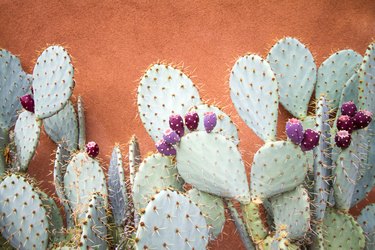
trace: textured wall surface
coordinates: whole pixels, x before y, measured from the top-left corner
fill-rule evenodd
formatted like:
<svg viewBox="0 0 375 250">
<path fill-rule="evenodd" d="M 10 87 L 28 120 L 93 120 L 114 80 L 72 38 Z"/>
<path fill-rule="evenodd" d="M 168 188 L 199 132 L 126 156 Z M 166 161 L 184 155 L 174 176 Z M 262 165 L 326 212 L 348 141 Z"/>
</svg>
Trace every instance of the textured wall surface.
<svg viewBox="0 0 375 250">
<path fill-rule="evenodd" d="M 73 63 L 76 69 L 76 88 L 73 94 L 83 96 L 86 106 L 88 140 L 96 140 L 101 147 L 100 155 L 106 165 L 109 161 L 108 157 L 115 142 L 125 145 L 133 133 L 139 137 L 143 154 L 154 149 L 152 142 L 137 116 L 136 97 L 136 88 L 143 71 L 152 63 L 160 60 L 181 65 L 187 66 L 186 72 L 190 74 L 197 85 L 204 100 L 223 106 L 226 112 L 233 114 L 233 119 L 240 130 L 241 150 L 249 168 L 253 155 L 262 143 L 240 119 L 236 113 L 229 97 L 228 73 L 237 57 L 248 52 L 254 52 L 264 56 L 276 40 L 285 36 L 295 36 L 310 47 L 318 65 L 335 50 L 351 48 L 362 54 L 375 35 L 375 1 L 226 1 L 146 1 L 71 1 L 56 1 L 44 0 L 26 1 L 0 0 L 0 46 L 20 56 L 24 68 L 27 72 L 31 72 L 39 51 L 49 44 L 62 44 L 68 48 L 73 57 Z M 43 134 L 37 154 L 28 172 L 42 182 L 44 188 L 52 191 L 51 156 L 54 149 L 53 143 Z M 231 223 L 227 223 L 224 234 L 218 241 L 211 244 L 212 249 L 243 249 Z M 289 116 L 282 108 L 279 128 L 280 132 Z M 374 202 L 375 196 L 371 195 L 370 199 Z"/>
</svg>

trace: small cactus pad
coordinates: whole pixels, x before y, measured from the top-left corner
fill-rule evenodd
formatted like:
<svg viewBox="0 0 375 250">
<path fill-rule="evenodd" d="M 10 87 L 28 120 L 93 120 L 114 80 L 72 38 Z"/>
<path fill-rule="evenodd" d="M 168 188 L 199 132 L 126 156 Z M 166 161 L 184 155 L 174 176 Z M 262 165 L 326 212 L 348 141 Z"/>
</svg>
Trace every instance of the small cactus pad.
<svg viewBox="0 0 375 250">
<path fill-rule="evenodd" d="M 22 176 L 13 174 L 5 177 L 0 185 L 0 230 L 4 238 L 8 240 L 12 246 L 18 249 L 46 249 L 48 242 L 48 223 L 47 212 L 38 194 L 34 191 L 34 187 Z"/>
<path fill-rule="evenodd" d="M 188 134 L 181 138 L 180 144 L 177 148 L 177 154 L 176 158 L 178 171 L 185 181 L 191 184 L 201 191 L 207 192 L 216 195 L 229 198 L 234 198 L 241 202 L 248 203 L 250 198 L 249 193 L 249 188 L 246 176 L 244 164 L 242 160 L 241 155 L 236 145 L 229 139 L 220 134 L 210 133 L 203 131 L 199 131 Z"/>
<path fill-rule="evenodd" d="M 168 190 L 163 190 L 153 198 L 147 206 L 144 214 L 141 218 L 136 235 L 136 249 L 140 250 L 145 249 L 177 249 L 181 250 L 200 249 L 206 249 L 208 241 L 208 230 L 206 222 L 202 213 L 198 207 L 186 197 L 174 191 Z"/>
<path fill-rule="evenodd" d="M 29 92 L 32 77 L 26 74 L 23 70 L 19 59 L 8 51 L 6 50 L 0 50 L 0 117 L 0 128 L 7 130 L 13 126 L 17 119 L 17 111 L 22 108 L 19 98 Z"/>
<path fill-rule="evenodd" d="M 271 198 L 272 207 L 276 228 L 285 227 L 288 234 L 288 238 L 293 239 L 303 238 L 306 234 L 309 229 L 310 225 L 310 206 L 309 199 L 307 191 L 303 188 L 299 186 L 295 189 L 291 191 L 280 194 Z"/>
<path fill-rule="evenodd" d="M 35 105 L 35 113 L 37 118 L 42 119 L 52 116 L 64 107 L 72 94 L 74 86 L 74 82 L 73 78 L 74 74 L 74 69 L 71 63 L 70 56 L 64 48 L 60 46 L 51 46 L 46 48 L 38 58 L 33 71 L 33 85 Z"/>
<path fill-rule="evenodd" d="M 144 159 L 142 162 L 136 175 L 132 189 L 133 195 L 134 207 L 138 210 L 145 208 L 151 198 L 156 192 L 169 187 L 178 190 L 182 190 L 183 181 L 178 175 L 177 169 L 171 158 L 164 156 L 160 154 L 154 154 Z"/>
<path fill-rule="evenodd" d="M 271 49 L 267 57 L 271 67 L 276 76 L 277 81 L 279 85 L 280 99 L 281 104 L 295 117 L 302 118 L 307 115 L 308 104 L 312 95 L 316 81 L 316 65 L 312 55 L 307 47 L 295 38 L 287 37 L 278 41 Z"/>
<path fill-rule="evenodd" d="M 361 228 L 351 215 L 343 213 L 329 207 L 326 212 L 323 222 L 323 240 L 324 250 L 359 250 L 364 249 L 365 245 L 365 238 L 363 234 L 363 230 Z"/>
<path fill-rule="evenodd" d="M 121 152 L 119 146 L 116 145 L 113 150 L 108 171 L 108 192 L 111 208 L 115 222 L 116 226 L 121 226 L 125 222 L 128 203 L 128 200 L 124 173 Z"/>
<path fill-rule="evenodd" d="M 17 151 L 17 156 L 20 167 L 23 171 L 27 170 L 28 165 L 34 155 L 40 137 L 41 121 L 36 119 L 35 115 L 32 113 L 27 111 L 23 111 L 19 116 L 16 123 L 14 131 L 15 135 L 14 139 Z"/>
<path fill-rule="evenodd" d="M 276 130 L 278 111 L 278 85 L 273 72 L 268 62 L 257 55 L 249 54 L 238 59 L 234 65 L 230 74 L 230 93 L 232 101 L 236 109 L 240 116 L 251 129 L 264 141 L 274 140 L 276 136 Z"/>
<path fill-rule="evenodd" d="M 278 230 L 272 239 L 272 242 L 270 239 L 266 239 L 266 243 L 270 244 L 269 247 L 270 248 L 264 248 L 264 250 L 297 250 L 301 249 L 296 245 L 290 242 L 289 238 L 289 234 L 287 231 L 283 230 L 279 231 Z"/>
<path fill-rule="evenodd" d="M 85 213 L 84 221 L 81 223 L 82 233 L 80 241 L 81 249 L 89 249 L 104 250 L 108 249 L 107 246 L 107 226 L 106 203 L 105 199 L 100 194 L 96 193 L 91 196 L 88 205 L 87 210 Z"/>
<path fill-rule="evenodd" d="M 318 71 L 317 86 L 316 84 L 315 96 L 317 100 L 321 95 L 325 95 L 330 104 L 330 108 L 337 108 L 339 104 L 340 99 L 342 90 L 344 86 L 347 82 L 353 75 L 359 67 L 363 57 L 356 52 L 352 50 L 341 50 L 333 54 L 322 63 L 319 68 Z"/>
<path fill-rule="evenodd" d="M 140 153 L 140 149 L 137 137 L 134 134 L 129 142 L 129 152 L 128 150 L 129 166 L 130 184 L 133 185 L 135 176 L 138 171 L 139 166 L 142 161 L 142 159 Z"/>
<path fill-rule="evenodd" d="M 178 114 L 185 115 L 190 107 L 201 104 L 200 97 L 198 91 L 189 77 L 187 76 L 181 71 L 168 65 L 160 64 L 153 64 L 142 77 L 138 89 L 138 99 L 137 99 L 139 114 L 142 121 L 147 131 L 154 141 L 156 142 L 162 138 L 162 134 L 165 129 L 169 128 L 169 116 L 172 114 Z"/>
<path fill-rule="evenodd" d="M 303 182 L 307 172 L 307 159 L 306 154 L 301 151 L 297 145 L 295 145 L 291 142 L 282 141 L 270 142 L 261 147 L 254 156 L 253 164 L 251 170 L 251 197 L 256 203 L 277 194 L 292 190 Z"/>
<path fill-rule="evenodd" d="M 65 107 L 57 113 L 50 117 L 43 120 L 44 128 L 49 137 L 56 143 L 58 144 L 62 142 L 66 144 L 69 151 L 73 151 L 77 149 L 78 139 L 78 125 L 76 113 L 72 104 L 69 100 Z"/>
<path fill-rule="evenodd" d="M 368 46 L 368 47 L 365 53 L 362 64 L 360 67 L 358 74 L 360 79 L 359 84 L 359 109 L 364 109 L 369 111 L 375 113 L 375 41 Z"/>
<path fill-rule="evenodd" d="M 203 192 L 193 188 L 186 193 L 192 202 L 193 202 L 198 206 L 202 213 L 205 218 L 208 225 L 209 229 L 210 240 L 216 239 L 219 236 L 223 229 L 225 221 L 225 217 L 224 204 L 223 200 L 219 197 Z"/>
<path fill-rule="evenodd" d="M 366 245 L 365 249 L 368 250 L 375 249 L 375 204 L 372 204 L 368 205 L 364 208 L 363 209 L 357 219 L 357 221 L 362 228 L 364 232 L 366 240 Z"/>
<path fill-rule="evenodd" d="M 78 145 L 80 150 L 84 149 L 86 144 L 86 137 L 85 118 L 85 114 L 83 101 L 81 97 L 82 96 L 78 96 L 77 104 L 78 120 L 78 141 Z"/>
<path fill-rule="evenodd" d="M 329 110 L 330 110 L 324 97 L 320 97 L 320 98 L 317 104 L 316 117 L 317 130 L 321 132 L 318 146 L 314 148 L 313 155 L 314 153 L 314 200 L 315 218 L 318 220 L 322 220 L 324 216 L 325 209 L 327 204 L 328 198 L 330 191 L 329 181 L 331 177 L 332 162 L 331 158 L 330 131 L 331 129 L 329 123 Z"/>
<path fill-rule="evenodd" d="M 268 233 L 266 226 L 263 222 L 261 215 L 260 206 L 260 204 L 257 204 L 253 202 L 250 202 L 250 203 L 242 205 L 241 207 L 243 214 L 244 221 L 249 234 L 256 243 L 257 243 L 263 240 L 267 237 Z"/>
<path fill-rule="evenodd" d="M 69 201 L 74 213 L 78 214 L 78 218 L 81 218 L 83 213 L 87 207 L 88 201 L 93 193 L 98 192 L 106 196 L 107 192 L 106 183 L 104 173 L 100 166 L 98 161 L 89 157 L 85 152 L 80 152 L 73 157 L 68 165 L 64 178 L 64 184 L 65 194 Z"/>
<path fill-rule="evenodd" d="M 200 105 L 192 107 L 189 111 L 197 112 L 201 120 L 199 124 L 197 129 L 200 131 L 205 131 L 205 129 L 203 121 L 204 113 L 208 112 L 212 112 L 216 114 L 217 118 L 217 123 L 215 127 L 212 132 L 221 134 L 230 139 L 236 144 L 240 143 L 239 142 L 238 134 L 236 126 L 234 124 L 229 116 L 217 107 L 213 105 L 203 104 Z"/>
</svg>

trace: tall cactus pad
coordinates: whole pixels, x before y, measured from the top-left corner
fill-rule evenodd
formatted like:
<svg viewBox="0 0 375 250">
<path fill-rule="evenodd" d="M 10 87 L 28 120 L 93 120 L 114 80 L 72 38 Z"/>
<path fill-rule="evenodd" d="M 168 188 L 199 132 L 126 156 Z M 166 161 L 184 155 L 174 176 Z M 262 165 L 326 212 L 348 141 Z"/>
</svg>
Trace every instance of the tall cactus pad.
<svg viewBox="0 0 375 250">
<path fill-rule="evenodd" d="M 46 249 L 48 242 L 48 221 L 47 212 L 39 196 L 35 191 L 33 186 L 22 176 L 12 174 L 4 178 L 0 186 L 0 227 L 3 237 L 8 240 L 13 247 L 20 249 Z"/>
<path fill-rule="evenodd" d="M 267 237 L 268 233 L 267 229 L 262 219 L 260 209 L 260 205 L 253 202 L 248 203 L 250 204 L 246 204 L 241 206 L 243 214 L 244 221 L 249 234 L 256 243 L 257 243 L 263 240 Z"/>
<path fill-rule="evenodd" d="M 18 160 L 21 170 L 27 170 L 28 165 L 35 153 L 38 143 L 40 135 L 41 121 L 36 119 L 35 115 L 32 113 L 27 111 L 23 111 L 19 116 L 16 123 L 14 131 L 15 135 L 14 139 L 16 147 Z"/>
<path fill-rule="evenodd" d="M 91 249 L 104 250 L 108 249 L 107 246 L 107 227 L 106 202 L 104 198 L 100 194 L 94 193 L 89 201 L 87 210 L 85 214 L 84 220 L 81 225 L 82 231 L 80 242 L 81 249 Z"/>
<path fill-rule="evenodd" d="M 307 47 L 295 38 L 287 37 L 278 41 L 271 49 L 267 57 L 273 71 L 275 72 L 280 91 L 280 101 L 287 110 L 296 117 L 302 118 L 306 116 L 309 102 L 315 86 L 316 80 L 316 65 L 311 53 Z"/>
<path fill-rule="evenodd" d="M 360 82 L 359 87 L 360 94 L 359 105 L 361 109 L 365 109 L 375 113 L 375 41 L 369 45 L 365 53 L 362 64 L 359 71 Z"/>
<path fill-rule="evenodd" d="M 276 142 L 271 142 L 267 143 L 261 148 L 258 151 L 254 156 L 253 164 L 251 170 L 251 197 L 255 202 L 259 202 L 265 199 L 273 196 L 277 194 L 292 190 L 303 182 L 307 172 L 307 159 L 306 154 L 302 152 L 298 146 L 290 142 L 282 141 L 278 141 Z"/>
<path fill-rule="evenodd" d="M 128 204 L 128 200 L 125 179 L 123 167 L 122 158 L 121 152 L 119 146 L 116 145 L 113 150 L 112 153 L 110 164 L 108 171 L 108 190 L 109 198 L 114 219 L 117 226 L 120 226 L 124 224 L 126 217 L 127 208 Z"/>
<path fill-rule="evenodd" d="M 321 64 L 318 70 L 318 76 L 315 94 L 317 100 L 322 94 L 325 95 L 330 104 L 330 108 L 337 108 L 339 104 L 341 93 L 343 88 L 347 82 L 353 75 L 359 67 L 359 66 L 362 61 L 362 56 L 356 52 L 352 50 L 342 50 L 333 54 Z"/>
<path fill-rule="evenodd" d="M 29 92 L 32 78 L 24 72 L 21 66 L 20 60 L 15 56 L 6 50 L 0 50 L 0 117 L 0 128 L 7 130 L 13 126 L 17 119 L 17 111 L 21 109 L 22 107 L 20 103 L 19 98 Z"/>
<path fill-rule="evenodd" d="M 209 228 L 210 239 L 214 239 L 218 237 L 222 231 L 225 223 L 225 217 L 224 204 L 223 200 L 219 197 L 211 195 L 193 188 L 187 192 L 187 194 L 191 201 L 195 203 L 199 208 L 205 218 Z"/>
<path fill-rule="evenodd" d="M 104 173 L 100 166 L 98 161 L 89 157 L 85 152 L 80 152 L 73 157 L 68 165 L 64 178 L 64 184 L 65 194 L 69 201 L 74 213 L 78 214 L 78 218 L 82 218 L 83 212 L 87 209 L 87 205 L 90 198 L 93 193 L 98 192 L 105 196 L 107 195 L 107 191 L 105 178 Z"/>
<path fill-rule="evenodd" d="M 200 249 L 206 249 L 208 241 L 208 230 L 206 222 L 198 207 L 186 197 L 174 191 L 168 190 L 163 190 L 153 198 L 147 206 L 144 214 L 141 218 L 136 235 L 136 245 L 137 249 L 177 249 L 181 250 Z"/>
<path fill-rule="evenodd" d="M 268 62 L 257 55 L 249 54 L 238 59 L 232 69 L 230 76 L 230 92 L 232 101 L 236 109 L 240 116 L 245 122 L 259 137 L 265 141 L 276 139 L 276 130 L 278 111 L 278 85 L 273 72 Z"/>
<path fill-rule="evenodd" d="M 303 238 L 306 234 L 309 229 L 310 225 L 310 206 L 309 199 L 307 191 L 303 188 L 299 186 L 296 189 L 271 198 L 272 209 L 275 221 L 276 228 L 285 227 L 288 234 L 288 239 L 294 239 Z"/>
<path fill-rule="evenodd" d="M 85 114 L 83 101 L 81 97 L 82 96 L 78 96 L 77 104 L 78 120 L 78 135 L 79 133 L 78 141 L 78 145 L 80 150 L 84 149 L 86 144 L 86 137 L 85 118 Z"/>
<path fill-rule="evenodd" d="M 363 230 L 361 228 L 351 215 L 339 212 L 329 207 L 326 212 L 323 223 L 323 240 L 324 250 L 359 250 L 364 249 L 365 245 L 365 238 L 363 234 Z"/>
<path fill-rule="evenodd" d="M 74 86 L 74 82 L 73 78 L 74 74 L 74 69 L 71 63 L 70 56 L 64 48 L 60 46 L 50 46 L 42 52 L 42 53 L 38 58 L 33 71 L 33 85 L 35 104 L 35 113 L 37 118 L 42 119 L 52 116 L 64 107 L 72 94 Z"/>
<path fill-rule="evenodd" d="M 54 115 L 50 117 L 43 120 L 45 130 L 48 135 L 54 142 L 58 144 L 64 142 L 69 150 L 69 151 L 73 151 L 77 149 L 78 139 L 78 127 L 77 116 L 72 103 L 69 100 L 64 108 Z"/>
<path fill-rule="evenodd" d="M 134 205 L 137 210 L 142 209 L 146 207 L 149 201 L 156 192 L 168 187 L 172 188 L 176 190 L 182 190 L 183 180 L 179 176 L 176 167 L 171 158 L 164 156 L 160 154 L 153 154 L 145 159 L 141 164 L 138 172 L 134 180 L 134 184 L 132 188 Z"/>
<path fill-rule="evenodd" d="M 246 176 L 244 164 L 242 160 L 241 155 L 236 146 L 231 140 L 226 138 L 222 135 L 213 133 L 207 133 L 204 131 L 197 131 L 199 132 L 190 133 L 181 138 L 180 144 L 177 148 L 177 154 L 176 158 L 178 171 L 185 181 L 191 184 L 201 191 L 207 192 L 216 195 L 229 198 L 234 198 L 243 203 L 248 203 L 250 198 L 249 193 L 249 188 Z"/>
<path fill-rule="evenodd" d="M 364 249 L 368 250 L 375 249 L 375 204 L 370 204 L 363 209 L 357 219 L 357 220 L 359 224 L 362 228 L 364 232 L 366 241 L 366 248 Z"/>
<path fill-rule="evenodd" d="M 162 138 L 162 134 L 165 129 L 169 128 L 169 116 L 174 113 L 175 114 L 185 115 L 190 107 L 200 104 L 200 97 L 198 91 L 189 77 L 179 70 L 172 67 L 172 66 L 161 64 L 153 64 L 146 72 L 141 79 L 138 89 L 138 98 L 137 100 L 140 117 L 147 131 L 155 142 Z"/>
<path fill-rule="evenodd" d="M 129 162 L 130 184 L 133 185 L 135 176 L 138 171 L 139 166 L 142 160 L 140 152 L 140 149 L 137 137 L 134 134 L 129 142 L 129 150 L 128 154 Z"/>
<path fill-rule="evenodd" d="M 331 153 L 332 147 L 330 143 L 330 131 L 331 129 L 329 123 L 329 108 L 325 98 L 321 96 L 317 104 L 316 117 L 317 130 L 321 132 L 319 140 L 319 145 L 314 148 L 314 201 L 315 217 L 318 221 L 323 219 L 328 199 L 330 192 L 330 187 L 329 183 L 331 180 L 331 172 L 332 166 Z"/>
<path fill-rule="evenodd" d="M 201 131 L 205 131 L 205 129 L 203 121 L 204 113 L 208 112 L 212 112 L 216 114 L 217 118 L 217 123 L 215 127 L 212 131 L 212 132 L 221 134 L 230 139 L 236 144 L 240 143 L 239 142 L 238 134 L 236 126 L 234 124 L 229 116 L 217 107 L 213 105 L 203 104 L 200 105 L 192 107 L 189 111 L 197 112 L 197 113 L 202 120 L 199 123 L 197 130 Z"/>
</svg>

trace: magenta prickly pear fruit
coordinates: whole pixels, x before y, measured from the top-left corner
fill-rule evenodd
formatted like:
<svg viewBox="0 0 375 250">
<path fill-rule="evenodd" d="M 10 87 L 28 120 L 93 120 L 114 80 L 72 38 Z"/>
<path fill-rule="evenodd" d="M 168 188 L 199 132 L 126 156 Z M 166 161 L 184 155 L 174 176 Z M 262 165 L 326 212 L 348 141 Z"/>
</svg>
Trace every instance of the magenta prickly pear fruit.
<svg viewBox="0 0 375 250">
<path fill-rule="evenodd" d="M 217 117 L 215 113 L 213 112 L 208 112 L 204 113 L 204 126 L 207 133 L 209 133 L 213 130 L 217 123 Z"/>
<path fill-rule="evenodd" d="M 342 115 L 338 118 L 336 126 L 338 130 L 344 130 L 349 132 L 350 133 L 352 132 L 354 128 L 354 124 L 353 120 L 350 116 L 346 115 Z"/>
<path fill-rule="evenodd" d="M 21 105 L 22 105 L 24 109 L 30 112 L 34 113 L 34 106 L 35 108 L 34 100 L 31 94 L 27 94 L 21 97 L 20 98 Z"/>
<path fill-rule="evenodd" d="M 174 130 L 181 138 L 184 134 L 184 125 L 183 118 L 179 115 L 170 115 L 169 120 L 169 124 L 171 129 Z"/>
<path fill-rule="evenodd" d="M 351 117 L 352 117 L 356 114 L 357 110 L 357 108 L 355 104 L 351 101 L 349 101 L 344 103 L 343 103 L 341 107 L 341 114 L 343 115 L 347 115 Z"/>
<path fill-rule="evenodd" d="M 160 139 L 155 145 L 159 153 L 163 154 L 167 156 L 171 156 L 176 155 L 176 150 L 172 145 L 168 143 L 163 139 Z"/>
<path fill-rule="evenodd" d="M 352 119 L 352 120 L 354 124 L 354 129 L 360 129 L 364 128 L 368 126 L 372 120 L 372 113 L 369 111 L 365 110 L 361 110 L 359 111 L 358 111 Z"/>
<path fill-rule="evenodd" d="M 187 128 L 191 131 L 193 131 L 197 129 L 199 122 L 199 115 L 195 112 L 188 112 L 185 116 L 185 124 Z"/>
<path fill-rule="evenodd" d="M 177 132 L 169 128 L 170 129 L 165 130 L 164 135 L 163 133 L 163 138 L 168 144 L 172 144 L 173 145 L 180 141 L 180 137 L 177 133 Z"/>
<path fill-rule="evenodd" d="M 93 141 L 86 143 L 86 151 L 89 156 L 93 158 L 95 158 L 99 153 L 99 147 L 97 143 Z"/>
<path fill-rule="evenodd" d="M 306 129 L 304 133 L 302 142 L 301 143 L 301 147 L 302 151 L 307 151 L 311 150 L 316 147 L 319 143 L 319 137 L 320 137 L 319 133 L 315 131 L 310 129 Z"/>
<path fill-rule="evenodd" d="M 301 121 L 295 118 L 290 118 L 286 124 L 286 133 L 288 137 L 294 144 L 298 145 L 302 142 L 303 138 L 303 127 Z"/>
<path fill-rule="evenodd" d="M 345 148 L 349 147 L 349 146 L 351 142 L 351 136 L 349 132 L 344 130 L 341 130 L 337 132 L 335 138 L 336 145 L 341 148 Z"/>
</svg>

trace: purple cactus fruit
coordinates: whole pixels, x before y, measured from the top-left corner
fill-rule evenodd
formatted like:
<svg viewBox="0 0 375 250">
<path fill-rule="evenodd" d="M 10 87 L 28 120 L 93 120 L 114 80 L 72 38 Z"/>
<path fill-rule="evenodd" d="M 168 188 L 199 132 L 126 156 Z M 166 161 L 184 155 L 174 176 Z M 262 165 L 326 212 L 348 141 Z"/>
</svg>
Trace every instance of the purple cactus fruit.
<svg viewBox="0 0 375 250">
<path fill-rule="evenodd" d="M 345 130 L 349 132 L 350 133 L 352 132 L 354 128 L 354 124 L 353 120 L 350 116 L 346 115 L 341 115 L 338 119 L 336 125 L 337 129 L 340 130 Z"/>
<path fill-rule="evenodd" d="M 164 154 L 162 155 L 169 156 L 176 155 L 176 150 L 172 145 L 168 143 L 163 139 L 160 139 L 155 145 L 159 153 Z"/>
<path fill-rule="evenodd" d="M 97 143 L 93 141 L 86 143 L 86 151 L 89 156 L 93 158 L 95 158 L 99 153 L 99 147 Z"/>
<path fill-rule="evenodd" d="M 212 131 L 217 123 L 217 117 L 215 113 L 213 112 L 205 112 L 204 115 L 204 126 L 207 133 L 213 132 Z"/>
<path fill-rule="evenodd" d="M 169 128 L 170 129 L 165 130 L 164 135 L 163 133 L 163 138 L 168 144 L 172 144 L 173 145 L 180 141 L 180 136 L 173 130 Z"/>
<path fill-rule="evenodd" d="M 357 110 L 357 108 L 355 104 L 351 101 L 349 101 L 344 103 L 343 103 L 341 107 L 341 114 L 343 115 L 347 115 L 351 117 L 352 117 L 356 114 Z"/>
<path fill-rule="evenodd" d="M 319 143 L 319 137 L 320 137 L 319 133 L 311 129 L 306 129 L 304 133 L 302 142 L 301 143 L 301 147 L 302 151 L 307 151 L 311 150 L 316 147 Z"/>
<path fill-rule="evenodd" d="M 368 126 L 372 120 L 372 114 L 370 111 L 364 110 L 359 110 L 352 119 L 354 124 L 354 129 L 360 129 L 364 128 Z"/>
<path fill-rule="evenodd" d="M 169 120 L 169 124 L 171 129 L 174 130 L 181 138 L 184 134 L 184 125 L 183 118 L 179 115 L 170 115 Z"/>
<path fill-rule="evenodd" d="M 185 124 L 187 128 L 191 131 L 193 131 L 197 129 L 199 122 L 199 115 L 195 112 L 188 112 L 185 116 Z"/>
<path fill-rule="evenodd" d="M 299 145 L 303 139 L 303 127 L 301 121 L 295 118 L 290 118 L 286 124 L 286 133 L 288 137 L 294 144 Z"/>
<path fill-rule="evenodd" d="M 337 132 L 335 138 L 336 145 L 341 148 L 345 148 L 349 147 L 349 146 L 351 142 L 351 136 L 349 132 L 344 130 L 341 130 Z"/>
<path fill-rule="evenodd" d="M 20 98 L 21 105 L 22 105 L 24 109 L 30 112 L 34 113 L 35 103 L 34 105 L 34 100 L 31 94 L 27 94 L 21 97 Z"/>
</svg>

